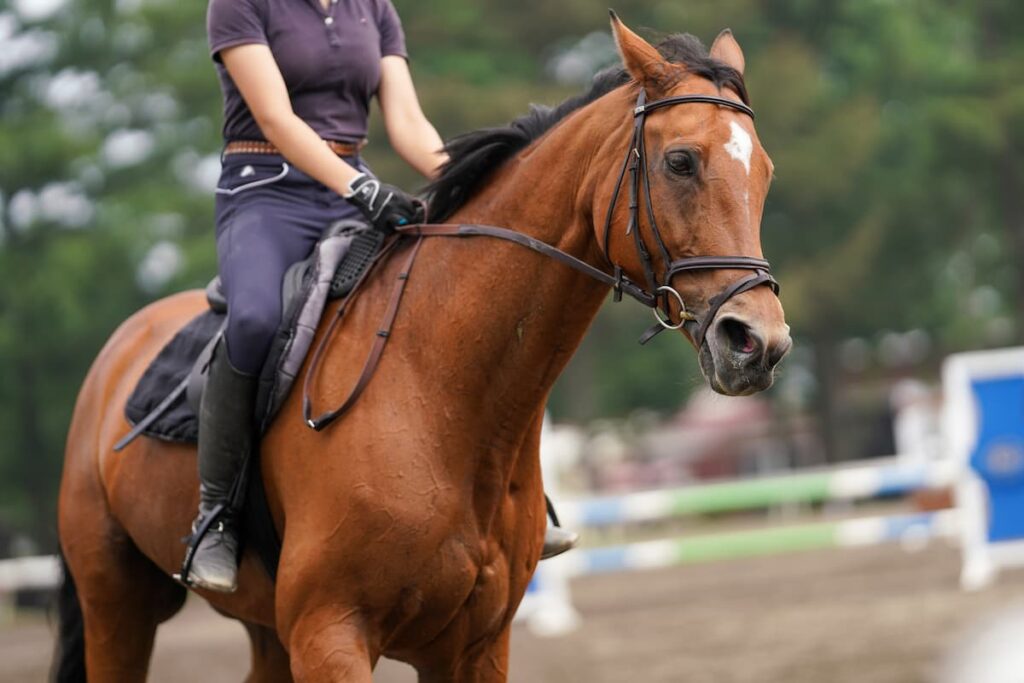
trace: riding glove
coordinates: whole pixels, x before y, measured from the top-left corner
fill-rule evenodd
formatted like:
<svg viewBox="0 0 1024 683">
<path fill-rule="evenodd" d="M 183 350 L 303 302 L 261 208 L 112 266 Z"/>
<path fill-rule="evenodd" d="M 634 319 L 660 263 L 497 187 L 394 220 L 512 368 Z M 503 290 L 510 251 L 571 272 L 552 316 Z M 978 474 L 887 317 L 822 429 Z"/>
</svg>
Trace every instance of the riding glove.
<svg viewBox="0 0 1024 683">
<path fill-rule="evenodd" d="M 425 219 L 424 204 L 396 187 L 383 183 L 363 172 L 354 178 L 348 185 L 350 194 L 344 195 L 347 200 L 358 207 L 375 228 L 384 232 L 390 232 L 399 226 L 414 223 L 422 223 Z"/>
</svg>

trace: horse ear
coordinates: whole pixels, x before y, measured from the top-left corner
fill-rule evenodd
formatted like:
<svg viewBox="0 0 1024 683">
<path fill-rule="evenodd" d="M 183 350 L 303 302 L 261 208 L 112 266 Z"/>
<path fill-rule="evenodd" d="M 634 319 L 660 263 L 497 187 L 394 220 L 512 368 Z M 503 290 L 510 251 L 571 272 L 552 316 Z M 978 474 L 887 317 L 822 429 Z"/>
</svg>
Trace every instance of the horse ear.
<svg viewBox="0 0 1024 683">
<path fill-rule="evenodd" d="M 743 75 L 745 64 L 745 59 L 741 48 L 732 33 L 731 29 L 725 29 L 717 36 L 712 45 L 710 51 L 710 56 L 715 59 L 735 69 L 739 74 Z"/>
<path fill-rule="evenodd" d="M 612 31 L 625 68 L 633 77 L 647 88 L 659 92 L 667 91 L 671 85 L 676 68 L 663 57 L 652 45 L 628 28 L 613 11 L 609 9 L 611 20 Z"/>
</svg>

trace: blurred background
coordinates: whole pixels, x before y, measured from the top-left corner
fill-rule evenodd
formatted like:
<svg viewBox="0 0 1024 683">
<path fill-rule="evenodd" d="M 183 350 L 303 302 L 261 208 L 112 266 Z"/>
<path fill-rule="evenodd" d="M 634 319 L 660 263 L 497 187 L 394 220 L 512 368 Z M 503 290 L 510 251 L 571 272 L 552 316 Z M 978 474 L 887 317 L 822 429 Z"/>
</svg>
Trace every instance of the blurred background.
<svg viewBox="0 0 1024 683">
<path fill-rule="evenodd" d="M 763 222 L 763 247 L 777 274 L 796 344 L 773 389 L 755 398 L 731 399 L 707 395 L 692 350 L 662 337 L 643 350 L 635 343 L 651 314 L 629 303 L 606 306 L 550 399 L 553 433 L 565 446 L 550 471 L 566 500 L 651 489 L 695 490 L 704 481 L 807 471 L 830 472 L 844 463 L 898 455 L 900 464 L 927 462 L 940 449 L 940 366 L 949 353 L 1024 343 L 1024 6 L 1010 0 L 934 2 L 923 0 L 719 0 L 617 1 L 615 10 L 649 39 L 683 30 L 708 41 L 730 26 L 747 54 L 747 77 L 760 137 L 777 167 Z M 0 557 L 44 555 L 56 550 L 55 505 L 65 434 L 78 388 L 95 354 L 120 321 L 153 299 L 205 284 L 214 273 L 213 189 L 219 170 L 220 95 L 205 43 L 205 3 L 168 0 L 0 0 Z M 760 551 L 710 552 L 706 562 L 573 578 L 574 605 L 582 619 L 574 633 L 547 640 L 521 628 L 514 638 L 513 680 L 894 681 L 934 680 L 960 637 L 1024 590 L 1024 578 L 1011 574 L 985 593 L 960 594 L 956 550 L 940 543 L 911 554 L 887 546 L 776 555 L 762 545 Z M 533 102 L 554 104 L 584 88 L 596 71 L 617 62 L 604 1 L 394 0 L 405 25 L 416 83 L 426 112 L 444 137 L 510 120 Z M 587 548 L 688 533 L 720 533 L 737 527 L 944 508 L 942 490 L 837 501 L 798 495 L 764 499 L 736 510 L 699 508 L 687 517 L 583 530 Z M 0 622 L 0 657 L 21 655 L 25 668 L 11 680 L 30 680 L 45 669 L 49 629 L 31 605 L 45 603 L 45 595 L 28 593 L 9 601 Z M 366 155 L 379 175 L 413 190 L 422 183 L 391 152 L 376 114 Z M 246 668 L 243 640 L 225 662 L 225 680 L 239 680 Z M 210 626 L 216 636 L 241 639 L 240 627 Z M 207 645 L 178 633 L 183 653 Z M 156 680 L 185 675 L 157 666 Z"/>
</svg>

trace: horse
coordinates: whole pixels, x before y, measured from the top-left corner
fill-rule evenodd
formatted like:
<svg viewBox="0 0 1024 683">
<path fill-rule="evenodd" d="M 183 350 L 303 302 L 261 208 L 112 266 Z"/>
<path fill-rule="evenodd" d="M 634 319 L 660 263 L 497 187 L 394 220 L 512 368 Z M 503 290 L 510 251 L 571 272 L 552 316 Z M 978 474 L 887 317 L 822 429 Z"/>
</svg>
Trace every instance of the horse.
<svg viewBox="0 0 1024 683">
<path fill-rule="evenodd" d="M 545 399 L 611 289 L 660 305 L 662 322 L 695 348 L 709 385 L 722 394 L 748 394 L 770 386 L 775 367 L 791 344 L 782 308 L 761 253 L 760 222 L 773 167 L 755 132 L 743 81 L 744 55 L 730 31 L 722 32 L 708 51 L 690 36 L 673 36 L 656 49 L 612 15 L 612 27 L 624 67 L 598 75 L 589 91 L 553 109 L 536 109 L 507 128 L 470 133 L 449 143 L 451 161 L 430 190 L 431 211 L 453 225 L 488 224 L 513 229 L 531 245 L 548 244 L 577 261 L 573 269 L 508 240 L 435 236 L 403 239 L 349 307 L 341 332 L 326 344 L 309 398 L 316 412 L 338 403 L 356 378 L 353 361 L 370 348 L 388 292 L 411 249 L 420 248 L 388 346 L 358 404 L 327 429 L 306 426 L 300 392 L 294 390 L 262 441 L 259 469 L 282 547 L 276 584 L 249 550 L 241 558 L 239 591 L 227 595 L 195 590 L 220 613 L 243 622 L 252 641 L 250 681 L 369 681 L 381 655 L 410 663 L 423 681 L 506 681 L 512 619 L 538 561 L 546 522 L 538 449 Z M 144 368 L 175 332 L 207 305 L 200 291 L 188 291 L 155 302 L 120 325 L 99 354 L 80 389 L 69 433 L 59 498 L 59 537 L 67 575 L 61 593 L 61 629 L 54 669 L 57 680 L 144 681 L 157 626 L 181 608 L 187 590 L 174 580 L 198 494 L 194 448 L 143 437 L 117 454 L 111 446 L 128 430 L 122 407 Z M 631 201 L 616 201 L 627 183 Z"/>
</svg>

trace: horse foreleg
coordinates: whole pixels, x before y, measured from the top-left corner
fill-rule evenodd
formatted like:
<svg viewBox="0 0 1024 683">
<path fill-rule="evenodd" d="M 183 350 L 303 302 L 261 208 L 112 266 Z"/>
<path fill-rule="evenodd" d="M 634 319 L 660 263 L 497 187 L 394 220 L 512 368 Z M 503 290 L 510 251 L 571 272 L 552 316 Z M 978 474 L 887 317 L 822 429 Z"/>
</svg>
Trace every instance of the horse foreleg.
<svg viewBox="0 0 1024 683">
<path fill-rule="evenodd" d="M 295 680 L 301 683 L 314 683 L 332 681 L 345 681 L 349 683 L 372 683 L 372 670 L 380 653 L 371 651 L 358 610 L 348 610 L 340 608 L 322 608 L 306 614 L 294 622 L 288 637 L 292 673 Z"/>
<path fill-rule="evenodd" d="M 245 623 L 245 627 L 247 631 L 251 642 L 252 666 L 250 673 L 246 680 L 247 683 L 287 683 L 293 680 L 289 656 L 274 630 L 260 625 Z"/>
</svg>

